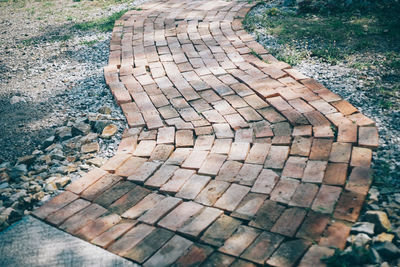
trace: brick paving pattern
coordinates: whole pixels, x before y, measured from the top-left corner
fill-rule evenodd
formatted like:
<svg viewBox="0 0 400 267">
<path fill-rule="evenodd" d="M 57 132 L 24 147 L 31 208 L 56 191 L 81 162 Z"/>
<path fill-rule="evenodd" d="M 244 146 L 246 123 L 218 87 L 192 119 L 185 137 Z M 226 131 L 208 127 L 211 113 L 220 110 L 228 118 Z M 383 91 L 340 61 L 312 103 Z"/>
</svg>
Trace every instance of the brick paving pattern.
<svg viewBox="0 0 400 267">
<path fill-rule="evenodd" d="M 129 11 L 116 22 L 111 38 L 109 64 L 104 69 L 106 82 L 123 111 L 130 128 L 125 131 L 117 154 L 102 167 L 91 171 L 68 186 L 66 190 L 35 211 L 34 215 L 65 231 L 144 266 L 255 266 L 267 264 L 274 266 L 323 266 L 319 257 L 333 254 L 331 246 L 343 248 L 352 222 L 357 220 L 372 179 L 370 168 L 372 152 L 378 145 L 378 134 L 374 122 L 360 113 L 355 107 L 317 82 L 274 58 L 243 29 L 241 21 L 254 4 L 234 1 L 216 1 L 172 0 L 146 3 L 139 9 Z"/>
</svg>

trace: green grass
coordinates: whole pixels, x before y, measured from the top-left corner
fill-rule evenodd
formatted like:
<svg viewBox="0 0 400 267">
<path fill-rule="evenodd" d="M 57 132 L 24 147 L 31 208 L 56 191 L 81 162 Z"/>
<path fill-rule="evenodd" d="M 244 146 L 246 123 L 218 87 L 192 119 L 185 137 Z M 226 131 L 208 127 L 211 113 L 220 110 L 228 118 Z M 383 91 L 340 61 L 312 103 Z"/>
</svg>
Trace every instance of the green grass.
<svg viewBox="0 0 400 267">
<path fill-rule="evenodd" d="M 107 32 L 112 31 L 113 28 L 116 20 L 118 20 L 122 15 L 128 11 L 128 9 L 126 10 L 122 10 L 111 15 L 111 16 L 104 18 L 97 19 L 93 21 L 77 23 L 73 25 L 73 28 L 77 30 L 87 31 L 88 30 L 93 30 L 95 29 L 100 31 Z"/>
</svg>

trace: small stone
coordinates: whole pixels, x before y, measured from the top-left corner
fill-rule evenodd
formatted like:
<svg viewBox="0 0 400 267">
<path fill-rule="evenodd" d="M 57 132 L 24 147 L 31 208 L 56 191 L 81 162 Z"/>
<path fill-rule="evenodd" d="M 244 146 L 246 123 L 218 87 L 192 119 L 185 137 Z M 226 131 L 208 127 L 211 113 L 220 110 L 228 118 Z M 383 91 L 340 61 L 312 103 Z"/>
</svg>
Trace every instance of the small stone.
<svg viewBox="0 0 400 267">
<path fill-rule="evenodd" d="M 12 105 L 19 103 L 26 103 L 26 102 L 25 98 L 18 96 L 13 96 L 12 98 L 11 96 L 10 103 Z"/>
<path fill-rule="evenodd" d="M 369 235 L 373 235 L 374 234 L 374 230 L 375 224 L 368 222 L 356 222 L 351 229 L 351 232 L 354 233 L 365 233 Z"/>
<path fill-rule="evenodd" d="M 377 236 L 373 237 L 373 241 L 374 243 L 377 242 L 392 242 L 394 238 L 394 236 L 395 235 L 386 233 L 382 233 Z"/>
<path fill-rule="evenodd" d="M 376 226 L 376 231 L 380 233 L 381 232 L 386 232 L 391 230 L 392 228 L 391 224 L 388 218 L 386 213 L 382 211 L 367 211 L 365 215 L 365 220 L 369 222 L 374 223 Z"/>
<path fill-rule="evenodd" d="M 56 132 L 58 137 L 61 141 L 67 140 L 73 137 L 71 127 L 64 126 L 59 128 L 58 128 Z"/>
<path fill-rule="evenodd" d="M 93 165 L 97 167 L 101 167 L 105 162 L 106 160 L 104 158 L 96 157 L 91 159 L 90 159 L 85 162 L 92 165 Z"/>
<path fill-rule="evenodd" d="M 83 122 L 79 122 L 79 123 L 74 124 L 71 129 L 72 135 L 75 136 L 82 135 L 86 135 L 91 132 L 91 128 L 89 124 Z"/>
<path fill-rule="evenodd" d="M 107 120 L 98 120 L 94 122 L 94 129 L 96 133 L 102 133 L 104 128 L 108 125 L 112 123 L 111 122 Z"/>
<path fill-rule="evenodd" d="M 34 162 L 36 157 L 33 155 L 26 155 L 28 156 L 24 156 L 19 158 L 18 157 L 17 164 L 25 164 L 29 166 L 30 165 Z"/>
<path fill-rule="evenodd" d="M 100 148 L 98 143 L 97 142 L 93 142 L 93 143 L 86 144 L 81 147 L 81 152 L 84 153 L 88 153 L 95 152 L 99 151 Z"/>
<path fill-rule="evenodd" d="M 42 145 L 43 150 L 44 149 L 48 147 L 54 143 L 55 137 L 56 136 L 51 136 L 46 139 L 44 141 Z"/>
<path fill-rule="evenodd" d="M 100 113 L 103 114 L 110 115 L 112 112 L 111 108 L 107 107 L 108 106 L 104 106 L 98 109 L 99 114 Z"/>
<path fill-rule="evenodd" d="M 21 176 L 26 174 L 27 172 L 27 166 L 23 164 L 19 164 L 21 165 L 14 166 L 11 170 L 9 174 L 11 180 L 15 179 Z"/>
<path fill-rule="evenodd" d="M 356 235 L 352 235 L 348 237 L 347 242 L 351 243 L 352 245 L 359 246 L 364 246 L 370 242 L 371 240 L 371 238 L 367 235 L 363 233 L 360 233 Z"/>
<path fill-rule="evenodd" d="M 384 259 L 389 261 L 397 259 L 400 255 L 400 249 L 396 247 L 393 243 L 389 242 L 384 242 L 382 243 L 375 243 L 373 246 L 373 247 L 379 254 Z"/>
<path fill-rule="evenodd" d="M 106 126 L 103 130 L 101 136 L 103 138 L 108 139 L 115 135 L 118 130 L 118 127 L 117 126 L 113 124 L 110 124 Z"/>
</svg>

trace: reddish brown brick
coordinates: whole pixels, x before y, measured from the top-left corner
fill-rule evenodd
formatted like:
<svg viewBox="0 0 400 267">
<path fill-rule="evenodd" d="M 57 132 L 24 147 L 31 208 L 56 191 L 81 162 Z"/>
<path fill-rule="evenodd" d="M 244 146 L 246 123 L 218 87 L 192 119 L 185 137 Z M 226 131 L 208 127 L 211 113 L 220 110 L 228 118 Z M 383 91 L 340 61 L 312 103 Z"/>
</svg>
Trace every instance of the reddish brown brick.
<svg viewBox="0 0 400 267">
<path fill-rule="evenodd" d="M 227 190 L 218 200 L 214 205 L 215 207 L 229 211 L 233 211 L 238 205 L 240 202 L 250 190 L 250 188 L 248 187 L 235 184 L 232 184 Z"/>
<path fill-rule="evenodd" d="M 329 226 L 325 232 L 323 237 L 320 240 L 319 245 L 325 247 L 335 247 L 340 249 L 344 249 L 348 235 L 350 234 L 350 227 L 340 222 L 335 222 Z"/>
<path fill-rule="evenodd" d="M 249 224 L 251 226 L 262 229 L 266 230 L 270 230 L 285 209 L 286 208 L 282 205 L 281 205 L 276 202 L 270 200 L 266 200 L 262 206 L 259 209 L 255 217 Z"/>
<path fill-rule="evenodd" d="M 335 210 L 334 215 L 335 218 L 349 221 L 354 222 L 358 219 L 363 203 L 365 199 L 365 195 L 358 194 L 353 192 L 344 191 L 340 198 L 338 202 Z"/>
<path fill-rule="evenodd" d="M 297 238 L 301 238 L 312 241 L 318 241 L 320 238 L 326 227 L 329 222 L 329 216 L 311 211 L 309 211 L 302 225 L 298 231 L 296 235 Z"/>
<path fill-rule="evenodd" d="M 282 244 L 266 262 L 268 265 L 275 266 L 294 266 L 305 252 L 311 244 L 311 242 L 300 239 L 296 239 L 298 240 L 287 241 Z"/>
<path fill-rule="evenodd" d="M 347 183 L 345 187 L 346 190 L 359 194 L 363 195 L 367 195 L 370 186 L 372 182 L 372 171 L 373 170 L 368 167 L 354 167 L 350 175 Z"/>
<path fill-rule="evenodd" d="M 379 136 L 378 131 L 376 127 L 360 127 L 359 130 L 359 146 L 368 148 L 375 149 L 378 147 L 379 143 Z"/>
<path fill-rule="evenodd" d="M 177 197 L 185 199 L 193 199 L 197 196 L 210 180 L 211 179 L 209 176 L 195 175 L 194 175 L 189 178 L 177 193 L 176 196 Z"/>
<path fill-rule="evenodd" d="M 132 157 L 127 160 L 120 166 L 116 169 L 115 174 L 119 176 L 127 177 L 129 176 L 147 160 L 144 158 L 136 157 Z"/>
<path fill-rule="evenodd" d="M 278 233 L 289 237 L 293 237 L 301 224 L 306 214 L 306 210 L 299 208 L 287 208 L 282 214 L 271 229 L 272 232 Z"/>
<path fill-rule="evenodd" d="M 34 211 L 33 215 L 39 218 L 43 219 L 50 215 L 52 213 L 64 207 L 79 198 L 79 196 L 75 194 L 68 191 L 66 191 L 62 193 L 53 198 L 42 206 Z"/>
<path fill-rule="evenodd" d="M 241 254 L 241 258 L 243 258 L 251 261 L 263 265 L 264 263 L 280 245 L 284 238 L 285 237 L 272 233 L 266 232 L 262 232 L 246 250 Z"/>
<path fill-rule="evenodd" d="M 179 228 L 187 221 L 193 216 L 199 212 L 203 207 L 202 205 L 192 202 L 183 202 L 177 207 L 162 219 L 158 222 L 158 225 L 162 227 L 166 228 L 172 231 L 176 231 Z"/>
<path fill-rule="evenodd" d="M 82 228 L 76 233 L 77 236 L 81 238 L 89 241 L 100 235 L 104 232 L 112 227 L 121 221 L 121 217 L 115 214 L 111 214 L 99 218 L 95 220 L 91 221 Z"/>
<path fill-rule="evenodd" d="M 235 256 L 239 256 L 257 237 L 261 232 L 260 230 L 246 226 L 240 226 L 237 230 L 230 238 L 225 241 L 224 246 L 220 247 L 219 250 L 220 251 L 227 254 Z"/>
<path fill-rule="evenodd" d="M 227 182 L 215 180 L 211 180 L 210 182 L 201 192 L 196 198 L 195 201 L 204 205 L 208 206 L 212 206 L 217 200 L 226 190 L 229 186 L 230 184 Z"/>
<path fill-rule="evenodd" d="M 321 183 L 324 177 L 326 168 L 327 166 L 327 162 L 325 161 L 313 161 L 309 160 L 307 163 L 303 176 L 302 181 L 305 182 L 317 183 Z"/>
<path fill-rule="evenodd" d="M 355 147 L 353 147 L 352 152 L 350 166 L 363 167 L 370 167 L 372 159 L 372 150 L 367 148 Z"/>
<path fill-rule="evenodd" d="M 317 185 L 309 183 L 302 183 L 297 186 L 297 187 L 295 192 L 292 197 L 291 201 L 289 203 L 290 206 L 294 206 L 307 208 L 310 207 L 319 189 Z"/>
<path fill-rule="evenodd" d="M 357 141 L 358 126 L 355 124 L 340 124 L 338 128 L 338 134 L 337 141 L 339 142 L 343 142 L 356 143 Z"/>
<path fill-rule="evenodd" d="M 254 183 L 253 187 L 251 188 L 251 192 L 258 193 L 266 194 L 270 194 L 273 189 L 278 181 L 279 181 L 279 177 L 274 171 L 267 169 L 263 169 L 259 175 Z"/>
<path fill-rule="evenodd" d="M 67 190 L 76 194 L 79 194 L 86 189 L 91 185 L 107 174 L 107 172 L 103 170 L 98 168 L 94 168 L 94 169 L 84 175 L 79 179 L 71 183 L 71 184 L 66 187 Z"/>
<path fill-rule="evenodd" d="M 221 210 L 209 207 L 206 207 L 195 217 L 188 221 L 185 225 L 178 229 L 178 233 L 179 232 L 185 235 L 193 237 L 197 237 L 222 214 L 223 214 L 223 211 Z"/>
<path fill-rule="evenodd" d="M 334 140 L 328 139 L 314 138 L 309 159 L 316 160 L 328 160 L 330 154 L 333 141 Z"/>
<path fill-rule="evenodd" d="M 198 244 L 194 245 L 192 245 L 186 254 L 182 256 L 175 262 L 173 266 L 179 267 L 192 266 L 198 266 L 207 259 L 210 254 L 212 253 L 213 249 L 210 247 L 204 245 Z"/>
<path fill-rule="evenodd" d="M 270 199 L 279 202 L 285 203 L 289 203 L 289 202 L 293 195 L 296 189 L 299 184 L 299 181 L 294 179 L 286 178 L 281 178 L 279 182 L 277 184 L 274 189 L 271 193 Z"/>
<path fill-rule="evenodd" d="M 218 173 L 221 167 L 225 161 L 227 157 L 227 156 L 220 154 L 218 154 L 210 153 L 207 157 L 198 171 L 199 174 L 214 176 L 216 176 Z"/>
<path fill-rule="evenodd" d="M 165 215 L 168 213 L 182 202 L 182 200 L 177 198 L 171 197 L 166 197 L 159 202 L 140 217 L 137 219 L 140 221 L 148 224 L 153 225 Z"/>
<path fill-rule="evenodd" d="M 342 190 L 340 187 L 325 185 L 321 185 L 320 189 L 312 205 L 312 209 L 315 211 L 322 213 L 326 213 L 328 214 L 332 213 L 336 203 L 338 201 L 340 194 Z"/>
<path fill-rule="evenodd" d="M 162 195 L 156 194 L 157 193 L 152 193 L 143 198 L 143 199 L 123 213 L 122 217 L 131 219 L 135 219 L 142 215 L 145 212 L 153 207 L 157 204 L 163 199 L 166 198 Z"/>
<path fill-rule="evenodd" d="M 280 169 L 282 169 L 287 158 L 289 154 L 289 147 L 287 146 L 271 146 L 270 150 L 264 165 L 265 168 Z"/>
<path fill-rule="evenodd" d="M 322 259 L 331 257 L 334 253 L 334 250 L 329 248 L 316 245 L 314 245 L 310 247 L 310 248 L 306 253 L 301 260 L 299 264 L 299 267 L 307 267 L 311 266 L 316 267 L 326 267 L 326 264 Z"/>
<path fill-rule="evenodd" d="M 346 181 L 347 177 L 348 164 L 344 163 L 328 163 L 327 167 L 323 181 L 324 184 L 335 185 L 344 185 Z"/>
</svg>

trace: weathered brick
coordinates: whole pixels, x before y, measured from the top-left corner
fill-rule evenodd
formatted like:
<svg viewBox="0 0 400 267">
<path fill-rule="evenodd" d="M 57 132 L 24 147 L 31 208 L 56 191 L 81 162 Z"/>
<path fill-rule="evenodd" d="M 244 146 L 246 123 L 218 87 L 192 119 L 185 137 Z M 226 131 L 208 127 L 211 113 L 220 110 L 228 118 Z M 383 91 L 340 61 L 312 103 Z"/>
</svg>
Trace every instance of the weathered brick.
<svg viewBox="0 0 400 267">
<path fill-rule="evenodd" d="M 130 191 L 114 202 L 108 209 L 112 212 L 116 213 L 120 215 L 130 208 L 135 205 L 141 200 L 149 194 L 150 194 L 150 191 L 140 186 L 136 186 Z"/>
<path fill-rule="evenodd" d="M 249 224 L 251 226 L 262 229 L 266 230 L 270 230 L 285 209 L 285 207 L 281 205 L 276 202 L 270 200 L 266 200 L 263 205 L 259 208 L 255 217 Z"/>
<path fill-rule="evenodd" d="M 74 214 L 92 204 L 88 201 L 82 199 L 78 199 L 70 203 L 64 207 L 47 216 L 46 221 L 52 224 L 57 225 L 61 224 L 61 223 Z"/>
<path fill-rule="evenodd" d="M 183 169 L 179 169 L 174 172 L 174 173 L 171 179 L 168 180 L 160 189 L 160 191 L 171 193 L 175 193 L 178 192 L 183 185 L 195 172 L 194 170 Z"/>
<path fill-rule="evenodd" d="M 235 184 L 232 184 L 218 200 L 214 205 L 215 207 L 229 211 L 233 211 L 238 205 L 248 192 L 249 192 L 250 188 L 248 187 Z"/>
<path fill-rule="evenodd" d="M 112 227 L 121 221 L 121 217 L 115 214 L 109 214 L 92 221 L 91 221 L 82 228 L 76 233 L 76 236 L 89 241 L 100 235 L 104 232 Z"/>
<path fill-rule="evenodd" d="M 258 176 L 261 171 L 263 167 L 262 165 L 250 164 L 245 163 L 242 167 L 235 179 L 236 180 L 240 181 L 240 184 L 251 186 L 252 186 L 254 182 Z"/>
<path fill-rule="evenodd" d="M 171 197 L 166 197 L 159 202 L 140 217 L 137 219 L 140 221 L 148 224 L 153 225 L 165 215 L 168 213 L 182 202 L 182 200 L 177 198 Z"/>
<path fill-rule="evenodd" d="M 355 107 L 345 100 L 341 100 L 339 101 L 330 103 L 345 116 L 350 115 L 358 111 Z"/>
<path fill-rule="evenodd" d="M 132 156 L 128 154 L 117 154 L 110 159 L 100 168 L 106 171 L 113 172 L 119 167 L 127 160 Z"/>
<path fill-rule="evenodd" d="M 67 190 L 76 194 L 79 194 L 86 189 L 91 185 L 107 174 L 107 172 L 103 170 L 98 168 L 94 168 L 94 169 L 90 171 L 81 177 L 80 179 L 76 180 L 66 187 L 66 191 Z"/>
<path fill-rule="evenodd" d="M 192 150 L 191 148 L 178 148 L 174 150 L 174 151 L 170 156 L 168 160 L 167 160 L 165 164 L 180 165 L 181 165 L 184 161 L 190 154 Z"/>
<path fill-rule="evenodd" d="M 328 160 L 330 154 L 333 141 L 334 140 L 328 139 L 315 138 L 314 137 L 310 155 L 308 159 L 315 160 Z"/>
<path fill-rule="evenodd" d="M 378 131 L 376 127 L 360 127 L 359 130 L 359 146 L 368 148 L 375 149 L 378 147 L 379 143 L 379 136 Z"/>
<path fill-rule="evenodd" d="M 188 221 L 185 225 L 178 229 L 178 232 L 193 237 L 197 237 L 222 214 L 223 214 L 223 211 L 221 210 L 209 207 L 206 207 L 195 217 Z"/>
<path fill-rule="evenodd" d="M 313 161 L 309 160 L 307 163 L 306 168 L 305 168 L 302 180 L 304 182 L 318 183 L 322 183 L 323 177 L 324 179 L 325 171 L 327 166 L 327 162 L 325 161 Z"/>
<path fill-rule="evenodd" d="M 192 151 L 183 163 L 182 166 L 182 167 L 192 169 L 199 169 L 205 160 L 209 152 L 207 151 Z"/>
<path fill-rule="evenodd" d="M 365 195 L 358 194 L 350 191 L 344 191 L 341 196 L 339 200 L 335 209 L 334 216 L 335 218 L 349 221 L 354 222 L 358 219 L 362 207 L 365 199 Z"/>
<path fill-rule="evenodd" d="M 193 131 L 191 130 L 180 130 L 176 132 L 176 147 L 189 147 L 194 145 L 193 135 Z"/>
<path fill-rule="evenodd" d="M 203 207 L 202 205 L 192 202 L 183 202 L 177 207 L 162 219 L 158 222 L 158 225 L 162 227 L 166 228 L 172 231 L 176 231 L 179 228 L 187 221 L 193 216 L 200 211 Z"/>
<path fill-rule="evenodd" d="M 144 182 L 161 166 L 161 163 L 157 162 L 146 162 L 143 164 L 132 173 L 127 179 L 130 180 L 143 183 Z"/>
<path fill-rule="evenodd" d="M 280 169 L 282 169 L 287 158 L 289 154 L 289 147 L 287 146 L 271 146 L 270 150 L 264 165 L 265 168 Z"/>
<path fill-rule="evenodd" d="M 246 158 L 250 149 L 250 145 L 249 143 L 241 142 L 233 142 L 230 149 L 228 156 L 228 160 L 231 160 L 244 161 Z"/>
<path fill-rule="evenodd" d="M 217 137 L 218 138 L 222 138 L 220 139 L 227 138 L 233 138 L 234 136 L 234 135 L 231 128 L 230 128 L 229 124 L 225 123 L 217 123 L 219 124 L 214 124 L 212 125 L 215 133 Z"/>
<path fill-rule="evenodd" d="M 230 184 L 226 182 L 222 181 L 215 180 L 211 180 L 209 184 L 203 189 L 195 199 L 195 201 L 204 205 L 208 206 L 212 206 L 217 200 L 226 190 L 229 186 Z"/>
<path fill-rule="evenodd" d="M 316 267 L 326 267 L 326 264 L 322 259 L 331 257 L 334 253 L 334 250 L 332 249 L 316 245 L 314 245 L 310 247 L 310 248 L 305 254 L 301 260 L 299 264 L 299 267 L 307 267 L 311 266 Z"/>
<path fill-rule="evenodd" d="M 101 247 L 106 248 L 112 243 L 136 225 L 137 221 L 124 221 L 118 224 L 117 224 L 106 231 L 91 241 L 92 243 Z"/>
<path fill-rule="evenodd" d="M 175 134 L 175 128 L 173 127 L 165 127 L 158 129 L 157 138 L 157 144 L 173 144 L 175 139 L 174 140 Z"/>
<path fill-rule="evenodd" d="M 175 148 L 174 145 L 166 145 L 160 144 L 162 145 L 157 145 L 150 156 L 149 161 L 164 161 L 168 160 L 169 157 Z"/>
<path fill-rule="evenodd" d="M 312 205 L 312 210 L 322 213 L 326 213 L 328 214 L 332 213 L 336 203 L 338 201 L 340 193 L 341 193 L 342 189 L 339 187 L 327 185 L 321 185 L 320 189 Z"/>
<path fill-rule="evenodd" d="M 33 215 L 39 218 L 43 219 L 50 215 L 52 213 L 64 207 L 79 198 L 79 196 L 75 194 L 68 191 L 66 191 L 56 196 L 49 201 L 33 212 Z"/>
<path fill-rule="evenodd" d="M 307 208 L 310 207 L 319 189 L 317 185 L 309 183 L 302 183 L 297 186 L 297 187 L 295 192 L 292 197 L 291 201 L 289 203 L 290 206 L 294 206 Z"/>
<path fill-rule="evenodd" d="M 176 267 L 193 266 L 198 266 L 207 259 L 209 255 L 214 251 L 211 247 L 199 244 L 193 244 L 189 249 L 186 254 L 180 257 L 172 266 Z"/>
<path fill-rule="evenodd" d="M 267 169 L 263 169 L 255 181 L 253 187 L 251 188 L 251 192 L 258 193 L 266 194 L 270 194 L 273 189 L 278 181 L 279 181 L 279 177 L 274 171 Z"/>
<path fill-rule="evenodd" d="M 210 244 L 214 246 L 219 247 L 223 245 L 226 239 L 228 239 L 235 231 L 239 226 L 242 223 L 238 220 L 223 214 L 205 231 L 201 238 L 201 240 L 208 244 Z"/>
<path fill-rule="evenodd" d="M 340 222 L 334 222 L 329 226 L 325 232 L 323 237 L 320 240 L 319 245 L 325 247 L 335 247 L 340 249 L 344 249 L 348 235 L 350 234 L 350 227 Z"/>
<path fill-rule="evenodd" d="M 104 207 L 108 207 L 110 205 L 115 201 L 121 197 L 135 187 L 136 186 L 132 183 L 127 181 L 121 181 L 110 188 L 96 198 L 95 197 L 94 202 Z"/>
<path fill-rule="evenodd" d="M 228 154 L 230 150 L 232 142 L 232 139 L 216 139 L 214 142 L 214 144 L 211 150 L 211 153 L 226 154 Z"/>
<path fill-rule="evenodd" d="M 227 254 L 235 256 L 239 256 L 257 237 L 261 232 L 260 230 L 246 226 L 240 226 L 237 230 L 230 238 L 225 241 L 224 246 L 220 247 L 219 250 L 220 251 Z"/>
<path fill-rule="evenodd" d="M 209 176 L 195 175 L 194 175 L 189 178 L 177 193 L 176 196 L 177 197 L 185 199 L 194 199 L 206 185 L 210 180 L 211 179 Z"/>
<path fill-rule="evenodd" d="M 166 164 L 168 165 L 162 165 L 150 178 L 146 180 L 145 185 L 154 188 L 158 188 L 165 184 L 179 167 L 174 165 L 170 165 Z"/>
<path fill-rule="evenodd" d="M 297 238 L 301 238 L 306 239 L 312 241 L 317 241 L 319 240 L 327 225 L 329 221 L 329 216 L 311 211 L 309 211 L 302 225 L 298 231 L 296 235 Z"/>
<path fill-rule="evenodd" d="M 218 173 L 221 167 L 225 161 L 227 157 L 227 156 L 220 154 L 209 153 L 207 157 L 198 171 L 199 174 L 214 176 L 216 176 Z"/>
<path fill-rule="evenodd" d="M 145 157 L 149 157 L 154 149 L 156 145 L 156 141 L 152 140 L 142 140 L 138 145 L 133 155 L 136 156 Z"/>
<path fill-rule="evenodd" d="M 111 187 L 115 184 L 119 182 L 122 178 L 118 176 L 110 174 L 108 174 L 86 189 L 80 196 L 88 200 L 93 200 L 102 193 Z"/>
<path fill-rule="evenodd" d="M 307 212 L 303 209 L 299 208 L 295 207 L 297 208 L 289 208 L 285 210 L 279 218 L 271 229 L 272 232 L 278 233 L 289 237 L 293 237 L 301 224 Z"/>
<path fill-rule="evenodd" d="M 347 177 L 348 164 L 344 163 L 328 163 L 327 167 L 323 181 L 324 184 L 335 185 L 344 185 L 346 181 Z"/>
<path fill-rule="evenodd" d="M 264 263 L 280 245 L 284 238 L 285 237 L 272 233 L 266 232 L 262 232 L 255 240 L 241 255 L 242 258 L 255 262 L 259 264 L 263 265 Z"/>
<path fill-rule="evenodd" d="M 296 137 L 295 137 L 292 143 L 291 149 L 290 152 L 291 155 L 305 156 L 307 157 L 310 153 L 312 141 L 312 138 Z"/>
<path fill-rule="evenodd" d="M 271 145 L 267 143 L 255 143 L 251 148 L 245 160 L 245 163 L 259 164 L 263 165 L 265 161 L 269 151 Z"/>
<path fill-rule="evenodd" d="M 365 167 L 370 167 L 372 159 L 372 150 L 367 148 L 357 147 L 353 147 L 352 152 L 350 166 Z"/>
<path fill-rule="evenodd" d="M 234 262 L 235 258 L 222 253 L 215 252 L 201 265 L 205 267 L 222 266 L 229 266 Z"/>
<path fill-rule="evenodd" d="M 282 177 L 295 178 L 299 178 L 300 180 L 303 176 L 304 170 L 306 166 L 307 160 L 307 158 L 303 157 L 296 157 L 292 156 L 287 159 L 284 169 L 283 168 Z"/>
<path fill-rule="evenodd" d="M 287 178 L 281 178 L 279 182 L 277 184 L 274 189 L 271 193 L 270 199 L 279 202 L 285 203 L 289 203 L 289 202 L 293 195 L 296 189 L 300 182 L 298 180 Z"/>
<path fill-rule="evenodd" d="M 122 214 L 122 217 L 131 219 L 135 219 L 141 216 L 142 214 L 156 205 L 163 199 L 165 198 L 165 196 L 154 193 L 148 195 L 141 200 Z"/>
<path fill-rule="evenodd" d="M 311 242 L 300 239 L 296 239 L 298 240 L 287 241 L 281 244 L 281 245 L 274 253 L 266 262 L 268 265 L 275 266 L 294 266 L 311 244 Z"/>
<path fill-rule="evenodd" d="M 243 165 L 243 164 L 237 161 L 229 161 L 229 160 L 225 162 L 220 169 L 218 174 L 215 179 L 218 180 L 220 180 L 230 182 L 236 181 L 236 177 L 240 170 Z"/>
<path fill-rule="evenodd" d="M 357 141 L 358 126 L 355 124 L 340 124 L 338 128 L 338 134 L 337 141 L 339 142 L 343 142 L 356 143 Z"/>
<path fill-rule="evenodd" d="M 197 138 L 194 146 L 194 150 L 197 150 L 210 151 L 214 143 L 215 137 L 214 135 L 203 135 L 198 137 Z"/>
<path fill-rule="evenodd" d="M 136 157 L 132 157 L 127 160 L 120 166 L 115 170 L 115 174 L 119 176 L 126 177 L 130 176 L 134 171 L 142 165 L 146 160 L 145 158 Z"/>
<path fill-rule="evenodd" d="M 359 194 L 363 195 L 367 195 L 370 186 L 372 182 L 372 171 L 373 170 L 368 167 L 354 167 L 350 174 L 349 178 L 345 187 L 346 190 Z"/>
</svg>

